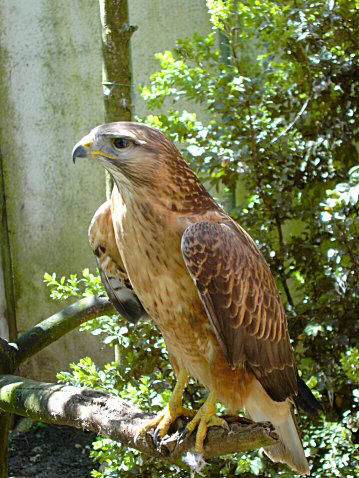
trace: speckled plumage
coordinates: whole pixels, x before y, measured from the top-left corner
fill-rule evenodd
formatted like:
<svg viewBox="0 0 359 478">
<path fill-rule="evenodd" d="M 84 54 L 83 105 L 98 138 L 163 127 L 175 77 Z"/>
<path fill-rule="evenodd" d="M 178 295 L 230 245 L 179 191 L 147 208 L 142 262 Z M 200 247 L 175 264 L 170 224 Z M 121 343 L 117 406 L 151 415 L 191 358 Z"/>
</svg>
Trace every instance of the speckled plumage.
<svg viewBox="0 0 359 478">
<path fill-rule="evenodd" d="M 271 420 L 276 427 L 282 443 L 266 451 L 276 461 L 284 461 L 304 475 L 309 470 L 291 414 L 291 402 L 298 393 L 297 371 L 288 333 L 287 322 L 277 288 L 265 260 L 250 236 L 217 205 L 187 165 L 173 144 L 159 130 L 137 123 L 114 123 L 100 126 L 91 132 L 92 144 L 88 154 L 98 158 L 113 176 L 115 183 L 112 199 L 97 212 L 90 228 L 90 241 L 105 276 L 115 276 L 136 298 L 145 311 L 154 321 L 163 335 L 176 374 L 184 369 L 215 395 L 233 413 L 244 407 L 254 420 Z M 116 150 L 114 138 L 124 138 L 128 143 L 127 147 Z"/>
</svg>

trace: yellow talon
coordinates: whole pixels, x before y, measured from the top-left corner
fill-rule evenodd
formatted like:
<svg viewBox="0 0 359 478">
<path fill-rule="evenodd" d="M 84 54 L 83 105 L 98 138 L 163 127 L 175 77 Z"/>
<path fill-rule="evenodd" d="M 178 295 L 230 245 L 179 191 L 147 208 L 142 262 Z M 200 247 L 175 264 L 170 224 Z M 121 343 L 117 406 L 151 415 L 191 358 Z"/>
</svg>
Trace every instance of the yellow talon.
<svg viewBox="0 0 359 478">
<path fill-rule="evenodd" d="M 195 411 L 183 407 L 182 402 L 182 395 L 188 379 L 188 375 L 187 370 L 181 369 L 178 375 L 177 382 L 170 399 L 166 406 L 159 414 L 140 429 L 138 435 L 145 434 L 150 428 L 156 428 L 156 431 L 160 437 L 164 437 L 173 422 L 180 416 L 192 417 L 195 415 Z"/>
<path fill-rule="evenodd" d="M 198 424 L 198 428 L 196 436 L 195 449 L 196 453 L 202 453 L 204 441 L 207 433 L 208 427 L 215 426 L 219 426 L 228 430 L 229 427 L 226 421 L 216 415 L 216 399 L 215 395 L 212 391 L 205 402 L 199 410 L 193 419 L 186 427 L 187 432 L 191 434 Z"/>
</svg>

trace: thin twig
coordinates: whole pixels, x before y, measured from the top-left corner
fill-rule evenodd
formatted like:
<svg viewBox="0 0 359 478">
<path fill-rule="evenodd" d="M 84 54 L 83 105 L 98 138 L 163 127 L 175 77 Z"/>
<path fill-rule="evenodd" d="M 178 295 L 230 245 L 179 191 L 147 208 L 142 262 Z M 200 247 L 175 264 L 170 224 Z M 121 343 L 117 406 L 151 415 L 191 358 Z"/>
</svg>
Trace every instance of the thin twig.
<svg viewBox="0 0 359 478">
<path fill-rule="evenodd" d="M 276 137 L 270 141 L 270 144 L 274 144 L 277 140 L 286 134 L 296 123 L 304 113 L 308 105 L 311 98 L 312 97 L 308 95 L 306 100 L 302 106 L 302 107 L 292 122 Z"/>
<path fill-rule="evenodd" d="M 279 243 L 280 255 L 281 269 L 283 269 L 279 271 L 283 288 L 285 292 L 287 299 L 287 300 L 290 305 L 290 306 L 294 308 L 294 304 L 287 282 L 285 275 L 285 265 L 284 267 L 285 259 L 285 246 L 283 236 L 281 223 L 278 214 L 275 214 L 275 220 L 278 233 Z"/>
<path fill-rule="evenodd" d="M 85 298 L 78 301 L 40 323 L 14 341 L 13 345 L 17 348 L 17 365 L 46 347 L 70 331 L 76 328 L 84 322 L 99 316 L 100 315 L 106 315 L 115 313 L 115 309 L 107 297 L 98 295 Z"/>
</svg>

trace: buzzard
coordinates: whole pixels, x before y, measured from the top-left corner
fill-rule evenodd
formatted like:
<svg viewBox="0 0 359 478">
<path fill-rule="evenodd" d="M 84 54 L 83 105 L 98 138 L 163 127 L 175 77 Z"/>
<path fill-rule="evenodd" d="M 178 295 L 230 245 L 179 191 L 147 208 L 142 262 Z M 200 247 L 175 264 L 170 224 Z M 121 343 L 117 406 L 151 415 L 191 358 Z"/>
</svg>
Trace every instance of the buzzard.
<svg viewBox="0 0 359 478">
<path fill-rule="evenodd" d="M 172 142 L 160 131 L 144 124 L 128 122 L 116 122 L 97 126 L 74 147 L 73 158 L 84 157 L 100 161 L 112 176 L 115 184 L 111 199 L 102 205 L 95 214 L 89 229 L 90 244 L 96 256 L 103 283 L 111 300 L 122 316 L 133 322 L 147 315 L 151 317 L 163 335 L 177 380 L 176 386 L 167 407 L 145 428 L 153 427 L 160 436 L 164 436 L 172 422 L 180 415 L 191 416 L 186 432 L 190 433 L 198 426 L 196 437 L 196 451 L 201 453 L 208 426 L 226 426 L 226 422 L 216 415 L 216 400 L 220 401 L 233 414 L 243 408 L 252 420 L 273 422 L 281 442 L 265 449 L 266 454 L 274 461 L 287 463 L 292 469 L 304 475 L 309 471 L 292 409 L 294 403 L 314 415 L 320 406 L 304 382 L 299 378 L 288 332 L 287 322 L 280 297 L 267 263 L 251 237 L 219 207 L 194 174 Z M 183 407 L 182 394 L 190 375 L 209 390 L 208 398 L 196 413 Z"/>
</svg>

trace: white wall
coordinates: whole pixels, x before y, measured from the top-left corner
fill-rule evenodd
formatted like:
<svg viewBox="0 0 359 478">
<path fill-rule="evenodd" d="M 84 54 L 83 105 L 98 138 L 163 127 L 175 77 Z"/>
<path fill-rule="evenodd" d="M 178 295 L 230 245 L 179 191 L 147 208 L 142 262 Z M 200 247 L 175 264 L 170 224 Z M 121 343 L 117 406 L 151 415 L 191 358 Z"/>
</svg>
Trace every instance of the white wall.
<svg viewBox="0 0 359 478">
<path fill-rule="evenodd" d="M 55 272 L 59 275 L 77 272 L 88 266 L 95 268 L 95 262 L 87 242 L 87 228 L 93 213 L 105 198 L 104 173 L 101 167 L 84 160 L 73 166 L 70 155 L 73 145 L 91 128 L 103 122 L 101 30 L 98 0 L 0 0 L 0 143 L 3 154 L 7 201 L 7 209 L 15 287 L 17 326 L 20 333 L 62 308 L 65 304 L 52 302 L 42 281 L 44 272 Z M 138 93 L 137 85 L 148 82 L 149 75 L 159 68 L 153 53 L 173 48 L 178 37 L 191 36 L 196 30 L 205 33 L 210 31 L 205 0 L 129 0 L 130 23 L 139 27 L 131 40 L 134 90 L 134 113 L 140 116 L 146 113 L 145 105 Z M 66 336 L 30 360 L 21 372 L 28 376 L 44 380 L 53 380 L 55 372 L 89 353 L 99 362 L 107 358 L 100 349 L 99 340 L 87 334 L 74 332 Z"/>
<path fill-rule="evenodd" d="M 131 57 L 132 61 L 134 102 L 133 102 L 134 114 L 141 117 L 149 113 L 146 109 L 146 105 L 140 96 L 138 89 L 138 85 L 148 84 L 150 75 L 159 70 L 159 63 L 154 57 L 155 53 L 173 49 L 178 38 L 192 37 L 193 33 L 198 32 L 202 34 L 209 34 L 211 29 L 205 0 L 129 0 L 129 20 L 132 25 L 137 25 L 138 29 L 133 35 L 131 41 Z"/>
<path fill-rule="evenodd" d="M 94 0 L 0 0 L 1 88 L 1 146 L 3 155 L 10 243 L 14 273 L 17 325 L 20 333 L 63 307 L 63 303 L 55 303 L 49 299 L 48 292 L 43 283 L 43 272 L 56 272 L 60 275 L 81 270 L 88 265 L 96 268 L 87 240 L 87 228 L 93 212 L 105 198 L 103 169 L 84 161 L 74 166 L 71 161 L 71 148 L 91 128 L 103 121 L 101 32 L 98 2 Z M 98 341 L 86 334 L 71 333 L 28 362 L 26 372 L 34 378 L 53 379 L 54 372 L 66 366 L 66 362 L 75 360 L 93 351 Z"/>
</svg>

